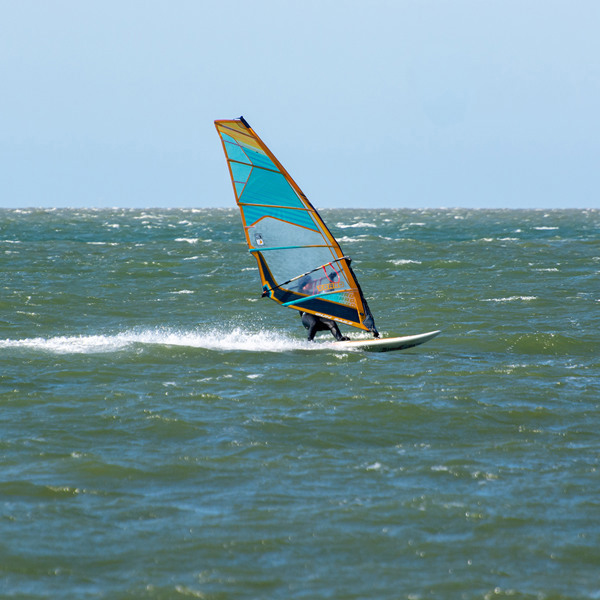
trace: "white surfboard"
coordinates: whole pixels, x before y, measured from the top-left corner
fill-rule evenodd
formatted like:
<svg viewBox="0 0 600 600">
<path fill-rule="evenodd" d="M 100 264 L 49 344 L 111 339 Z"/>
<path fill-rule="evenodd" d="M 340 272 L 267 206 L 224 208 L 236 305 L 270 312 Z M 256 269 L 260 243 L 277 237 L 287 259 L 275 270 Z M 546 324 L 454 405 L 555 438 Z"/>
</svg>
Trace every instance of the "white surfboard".
<svg viewBox="0 0 600 600">
<path fill-rule="evenodd" d="M 333 345 L 336 349 L 358 349 L 366 351 L 379 352 L 385 352 L 410 348 L 424 343 L 432 339 L 442 332 L 440 330 L 414 335 L 389 338 L 379 338 L 366 340 L 362 340 L 334 342 Z"/>
</svg>

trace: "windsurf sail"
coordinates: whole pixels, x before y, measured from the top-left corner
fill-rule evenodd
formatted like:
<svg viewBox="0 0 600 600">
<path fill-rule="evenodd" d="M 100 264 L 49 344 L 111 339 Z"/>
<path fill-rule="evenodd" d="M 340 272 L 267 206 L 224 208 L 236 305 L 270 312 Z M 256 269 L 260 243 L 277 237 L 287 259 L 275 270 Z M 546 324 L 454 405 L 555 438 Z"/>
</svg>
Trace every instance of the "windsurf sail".
<svg viewBox="0 0 600 600">
<path fill-rule="evenodd" d="M 227 161 L 237 204 L 240 210 L 245 235 L 249 250 L 257 261 L 264 295 L 283 306 L 335 320 L 371 332 L 377 336 L 374 320 L 355 275 L 346 256 L 318 213 L 289 174 L 244 118 L 231 120 L 216 120 L 215 125 L 220 136 Z"/>
</svg>

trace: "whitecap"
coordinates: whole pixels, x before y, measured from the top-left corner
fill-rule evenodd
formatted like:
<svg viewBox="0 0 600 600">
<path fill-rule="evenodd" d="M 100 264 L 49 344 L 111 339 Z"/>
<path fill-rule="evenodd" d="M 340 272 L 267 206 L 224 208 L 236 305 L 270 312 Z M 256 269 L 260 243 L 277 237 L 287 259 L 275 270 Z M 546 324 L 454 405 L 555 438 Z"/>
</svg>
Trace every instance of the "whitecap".
<svg viewBox="0 0 600 600">
<path fill-rule="evenodd" d="M 405 259 L 397 259 L 388 261 L 392 264 L 396 265 L 415 264 L 422 264 L 422 262 L 417 260 Z"/>
<path fill-rule="evenodd" d="M 497 298 L 485 299 L 481 299 L 481 301 L 486 302 L 501 302 L 524 301 L 532 301 L 537 299 L 537 296 L 512 296 L 510 297 Z"/>
<path fill-rule="evenodd" d="M 364 227 L 371 228 L 375 228 L 378 226 L 375 224 L 364 222 L 359 222 L 357 223 L 351 224 L 337 223 L 337 227 L 342 228 L 340 229 L 351 228 L 359 228 Z"/>
<path fill-rule="evenodd" d="M 148 219 L 153 219 L 158 220 L 163 218 L 163 214 L 153 214 L 144 212 L 143 211 L 141 215 L 131 217 L 135 220 Z"/>
</svg>

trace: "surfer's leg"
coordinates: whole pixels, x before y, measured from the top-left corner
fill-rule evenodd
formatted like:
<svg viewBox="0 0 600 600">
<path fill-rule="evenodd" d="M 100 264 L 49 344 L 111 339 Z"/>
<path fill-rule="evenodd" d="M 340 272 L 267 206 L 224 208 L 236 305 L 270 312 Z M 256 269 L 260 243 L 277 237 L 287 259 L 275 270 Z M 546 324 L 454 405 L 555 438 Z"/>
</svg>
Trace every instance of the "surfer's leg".
<svg viewBox="0 0 600 600">
<path fill-rule="evenodd" d="M 319 323 L 316 317 L 311 314 L 303 313 L 302 316 L 302 322 L 304 327 L 308 329 L 308 333 L 307 337 L 308 341 L 313 341 L 315 335 L 318 330 Z"/>
<path fill-rule="evenodd" d="M 347 341 L 350 339 L 347 337 L 342 335 L 336 322 L 332 320 L 326 319 L 321 320 L 326 324 L 330 331 L 337 341 Z"/>
<path fill-rule="evenodd" d="M 314 338 L 317 331 L 317 329 L 316 324 L 310 327 L 308 332 L 307 339 L 309 342 L 313 341 Z"/>
</svg>

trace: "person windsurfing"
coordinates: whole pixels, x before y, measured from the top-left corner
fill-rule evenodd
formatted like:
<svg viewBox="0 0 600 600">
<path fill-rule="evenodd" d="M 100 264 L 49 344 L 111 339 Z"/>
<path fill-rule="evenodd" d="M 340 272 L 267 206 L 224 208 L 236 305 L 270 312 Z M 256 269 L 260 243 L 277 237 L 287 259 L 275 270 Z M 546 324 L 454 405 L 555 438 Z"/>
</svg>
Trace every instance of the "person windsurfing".
<svg viewBox="0 0 600 600">
<path fill-rule="evenodd" d="M 308 331 L 307 340 L 312 342 L 317 332 L 329 330 L 337 341 L 347 341 L 351 338 L 342 335 L 336 322 L 330 319 L 301 311 L 301 320 L 303 325 Z M 300 292 L 310 295 L 313 293 L 313 282 L 310 277 L 306 277 L 300 284 Z M 336 277 L 331 273 L 328 278 L 333 281 L 332 276 Z"/>
</svg>

